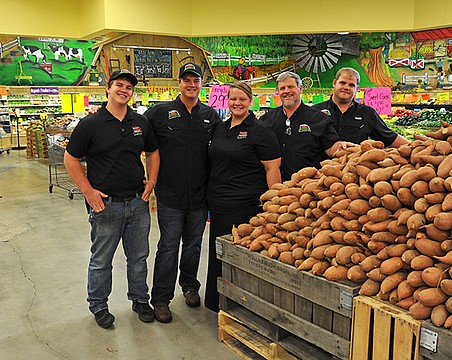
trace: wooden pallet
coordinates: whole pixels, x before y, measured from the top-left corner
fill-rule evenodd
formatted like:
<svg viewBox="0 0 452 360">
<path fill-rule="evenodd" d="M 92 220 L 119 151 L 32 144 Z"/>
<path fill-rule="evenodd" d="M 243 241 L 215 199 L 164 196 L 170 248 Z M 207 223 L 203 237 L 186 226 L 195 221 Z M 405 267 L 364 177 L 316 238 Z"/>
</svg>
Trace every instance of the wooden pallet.
<svg viewBox="0 0 452 360">
<path fill-rule="evenodd" d="M 221 310 L 218 315 L 218 338 L 240 356 L 244 359 L 289 360 L 297 360 L 298 358 L 289 354 L 285 349 L 278 344 L 268 339 L 249 328 L 239 320 L 231 315 Z"/>
<path fill-rule="evenodd" d="M 365 359 L 380 360 L 421 360 L 420 349 L 419 345 L 420 341 L 420 332 L 422 321 L 413 319 L 405 310 L 378 299 L 365 296 L 359 296 L 354 298 L 352 335 L 350 353 L 350 360 L 361 360 Z"/>
</svg>

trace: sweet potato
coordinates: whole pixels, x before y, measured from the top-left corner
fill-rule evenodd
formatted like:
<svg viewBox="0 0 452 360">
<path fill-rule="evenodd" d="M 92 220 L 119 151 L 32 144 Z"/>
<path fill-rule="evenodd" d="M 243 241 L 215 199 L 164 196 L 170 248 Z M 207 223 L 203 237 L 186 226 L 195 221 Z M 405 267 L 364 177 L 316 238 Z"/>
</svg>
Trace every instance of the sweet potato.
<svg viewBox="0 0 452 360">
<path fill-rule="evenodd" d="M 294 265 L 295 261 L 295 260 L 292 255 L 292 252 L 290 251 L 285 251 L 280 253 L 278 260 L 282 262 L 290 265 Z"/>
<path fill-rule="evenodd" d="M 402 261 L 408 265 L 410 265 L 412 260 L 417 256 L 420 255 L 420 252 L 414 249 L 410 249 L 408 250 L 407 250 L 401 255 Z"/>
<path fill-rule="evenodd" d="M 317 275 L 323 275 L 324 273 L 331 265 L 328 261 L 319 261 L 313 265 L 310 271 L 312 274 Z"/>
<path fill-rule="evenodd" d="M 451 177 L 447 177 L 444 182 L 444 185 L 447 191 L 452 191 L 452 175 Z"/>
<path fill-rule="evenodd" d="M 346 266 L 340 266 L 334 267 L 336 266 L 330 266 L 323 274 L 323 275 L 327 280 L 334 281 L 342 281 L 347 279 L 347 275 L 348 269 Z"/>
<path fill-rule="evenodd" d="M 363 230 L 368 230 L 372 232 L 376 232 L 385 231 L 383 230 L 387 229 L 388 225 L 392 220 L 391 219 L 387 219 L 387 220 L 377 222 L 369 221 L 363 225 Z"/>
<path fill-rule="evenodd" d="M 313 249 L 310 256 L 319 260 L 323 260 L 324 258 L 324 251 L 331 245 L 327 244 L 328 245 L 322 245 Z"/>
<path fill-rule="evenodd" d="M 343 225 L 347 230 L 352 231 L 357 231 L 362 229 L 362 225 L 360 224 L 358 220 L 354 219 L 356 220 L 349 220 L 343 223 Z"/>
<path fill-rule="evenodd" d="M 376 281 L 369 279 L 367 279 L 361 286 L 359 293 L 360 295 L 373 296 L 377 294 L 379 292 L 380 288 L 380 283 Z"/>
<path fill-rule="evenodd" d="M 442 281 L 441 279 L 440 286 L 441 289 L 446 295 L 451 296 L 452 296 L 452 279 L 443 279 Z"/>
<path fill-rule="evenodd" d="M 426 306 L 419 302 L 415 302 L 409 309 L 409 313 L 414 319 L 419 320 L 423 320 L 428 319 L 431 315 L 432 309 L 434 308 L 427 306 Z"/>
<path fill-rule="evenodd" d="M 381 272 L 380 268 L 376 268 L 367 273 L 367 276 L 368 278 L 373 280 L 379 282 L 383 281 L 386 276 L 382 273 Z"/>
<path fill-rule="evenodd" d="M 447 300 L 447 297 L 441 289 L 437 288 L 429 288 L 424 290 L 423 290 L 419 293 L 418 300 L 421 303 L 426 306 L 428 306 L 433 307 L 443 303 Z"/>
<path fill-rule="evenodd" d="M 307 271 L 311 270 L 314 264 L 319 262 L 322 261 L 314 258 L 310 257 L 306 259 L 305 259 L 297 269 L 301 271 Z"/>
<path fill-rule="evenodd" d="M 426 224 L 426 219 L 423 213 L 415 213 L 408 218 L 407 223 L 407 228 L 410 230 L 418 231 L 420 228 Z"/>
<path fill-rule="evenodd" d="M 357 265 L 361 263 L 367 256 L 363 253 L 353 253 L 351 257 L 351 261 L 352 263 Z"/>
<path fill-rule="evenodd" d="M 401 257 L 394 257 L 386 260 L 381 263 L 380 268 L 381 272 L 386 275 L 390 275 L 395 273 L 402 269 L 404 265 L 403 261 L 402 261 Z"/>
<path fill-rule="evenodd" d="M 388 153 L 384 150 L 380 149 L 370 149 L 362 154 L 359 159 L 358 163 L 362 163 L 368 161 L 374 162 L 376 163 L 385 159 L 388 157 Z"/>
<path fill-rule="evenodd" d="M 415 302 L 413 296 L 409 296 L 405 298 L 400 300 L 396 303 L 397 306 L 403 309 L 408 310 Z"/>
<path fill-rule="evenodd" d="M 394 165 L 396 166 L 391 166 L 383 168 L 378 168 L 371 170 L 368 174 L 366 178 L 366 180 L 374 184 L 379 181 L 388 181 L 392 178 L 393 174 L 397 172 L 400 168 L 402 166 L 398 165 Z"/>
<path fill-rule="evenodd" d="M 373 188 L 375 195 L 381 197 L 385 195 L 393 193 L 393 189 L 391 184 L 387 181 L 380 181 L 376 183 L 375 183 Z"/>
<path fill-rule="evenodd" d="M 450 250 L 443 256 L 434 256 L 434 258 L 445 264 L 450 265 L 452 266 L 452 250 Z"/>
<path fill-rule="evenodd" d="M 428 182 L 421 180 L 417 180 L 411 187 L 411 192 L 417 197 L 422 197 L 427 194 L 430 193 L 429 184 Z"/>
<path fill-rule="evenodd" d="M 355 282 L 364 282 L 367 278 L 366 274 L 359 265 L 355 265 L 351 267 L 350 267 L 347 272 L 347 278 L 352 281 Z"/>
<path fill-rule="evenodd" d="M 389 210 L 394 212 L 399 209 L 403 206 L 399 199 L 395 195 L 391 194 L 387 194 L 381 197 L 381 205 L 385 208 Z"/>
<path fill-rule="evenodd" d="M 359 265 L 362 267 L 363 271 L 367 273 L 376 268 L 380 267 L 381 262 L 375 255 L 371 255 L 364 259 Z"/>
<path fill-rule="evenodd" d="M 422 277 L 422 275 L 423 271 L 411 271 L 408 275 L 406 280 L 407 280 L 408 285 L 412 286 L 413 287 L 419 287 L 423 285 L 425 285 L 425 283 Z"/>
<path fill-rule="evenodd" d="M 424 166 L 423 166 L 418 169 L 417 170 L 417 174 L 419 179 L 427 182 L 431 180 L 432 178 L 436 177 L 436 174 L 435 169 L 432 165 L 428 164 Z"/>
<path fill-rule="evenodd" d="M 380 207 L 382 206 L 381 202 L 381 198 L 375 195 L 373 196 L 372 196 L 368 199 L 369 205 L 373 208 Z"/>
<path fill-rule="evenodd" d="M 430 192 L 433 193 L 441 193 L 446 192 L 445 184 L 445 180 L 443 178 L 439 177 L 435 177 L 431 179 L 428 184 Z M 434 203 L 438 203 L 442 201 L 442 198 L 439 198 L 439 200 L 434 202 Z M 434 198 L 438 198 L 438 194 L 437 196 Z"/>
<path fill-rule="evenodd" d="M 438 256 L 442 256 L 446 253 L 441 249 L 441 243 L 436 241 L 431 240 L 426 238 L 420 238 L 416 240 L 414 244 L 416 249 L 423 254 L 428 256 L 431 257 Z"/>
<path fill-rule="evenodd" d="M 433 204 L 435 205 L 431 205 L 425 212 L 425 216 L 426 218 L 429 222 L 433 222 L 434 221 L 434 217 L 440 212 L 441 212 L 442 205 L 440 204 Z"/>
<path fill-rule="evenodd" d="M 290 213 L 283 213 L 285 214 L 281 214 L 278 218 L 278 219 L 277 223 L 281 225 L 291 221 L 293 221 L 298 217 L 294 214 Z"/>
<path fill-rule="evenodd" d="M 397 198 L 405 205 L 410 206 L 408 207 L 413 207 L 414 203 L 415 202 L 417 198 L 416 197 L 411 191 L 410 189 L 405 187 L 401 187 L 401 188 L 397 190 Z"/>
<path fill-rule="evenodd" d="M 447 230 L 447 231 L 452 229 L 452 212 L 440 212 L 435 215 L 434 220 L 434 225 L 438 228 L 442 230 Z"/>
<path fill-rule="evenodd" d="M 380 287 L 380 291 L 383 295 L 384 294 L 388 293 L 397 287 L 401 282 L 407 278 L 407 273 L 400 271 L 387 276 L 382 282 Z"/>
<path fill-rule="evenodd" d="M 388 231 L 384 231 L 380 232 L 377 232 L 373 234 L 372 233 L 371 240 L 374 241 L 379 241 L 389 243 L 395 243 L 396 237 L 397 239 L 397 235 L 392 233 Z"/>
<path fill-rule="evenodd" d="M 449 313 L 446 308 L 447 307 L 443 304 L 439 304 L 433 308 L 432 312 L 430 317 L 433 324 L 439 327 L 443 326 L 445 322 L 449 315 Z"/>
<path fill-rule="evenodd" d="M 452 152 L 452 147 L 450 143 L 446 141 L 442 140 L 438 140 L 440 141 L 435 142 L 434 147 L 436 152 L 441 155 L 447 155 Z"/>
<path fill-rule="evenodd" d="M 389 246 L 387 248 L 388 255 L 391 257 L 401 257 L 407 250 L 408 252 L 408 248 L 406 244 L 397 244 Z"/>
<path fill-rule="evenodd" d="M 392 217 L 392 212 L 382 207 L 380 207 L 378 208 L 372 209 L 368 211 L 368 215 L 370 220 L 374 222 L 377 222 L 386 220 Z"/>
<path fill-rule="evenodd" d="M 356 174 L 349 172 L 348 173 L 344 173 L 342 177 L 342 182 L 344 185 L 348 185 L 350 183 L 357 183 L 358 179 L 358 178 L 357 174 Z"/>
<path fill-rule="evenodd" d="M 431 258 L 425 255 L 421 254 L 412 259 L 410 263 L 410 267 L 414 270 L 423 270 L 427 268 L 432 267 L 434 264 L 434 260 Z"/>
<path fill-rule="evenodd" d="M 422 279 L 424 283 L 432 287 L 437 287 L 439 286 L 441 281 L 444 279 L 448 278 L 448 276 L 447 271 L 444 271 L 436 267 L 430 267 L 425 269 L 424 269 L 421 274 Z"/>
<path fill-rule="evenodd" d="M 270 189 L 268 190 L 260 196 L 261 203 L 262 202 L 267 201 L 272 199 L 273 197 L 278 196 L 279 191 L 280 190 Z"/>
<path fill-rule="evenodd" d="M 404 280 L 398 285 L 397 289 L 398 297 L 400 300 L 410 296 L 412 296 L 412 295 L 416 289 L 416 288 L 409 285 L 407 281 L 408 280 Z"/>
<path fill-rule="evenodd" d="M 437 171 L 437 176 L 445 179 L 446 178 L 450 176 L 450 172 L 452 169 L 452 154 L 449 154 L 444 158 L 438 166 Z"/>
<path fill-rule="evenodd" d="M 376 241 L 370 240 L 367 244 L 368 249 L 374 253 L 375 254 L 379 252 L 381 250 L 386 246 L 386 243 L 382 241 Z"/>
<path fill-rule="evenodd" d="M 425 230 L 429 238 L 433 240 L 440 241 L 449 237 L 450 237 L 450 232 L 451 231 L 438 229 L 434 224 L 428 224 L 422 227 L 422 229 L 426 229 Z"/>
<path fill-rule="evenodd" d="M 409 218 L 417 212 L 414 210 L 408 209 L 404 209 L 406 210 L 401 212 L 397 215 L 396 217 L 397 211 L 396 214 L 393 216 L 397 218 L 397 224 L 400 225 L 406 225 Z"/>
<path fill-rule="evenodd" d="M 414 203 L 413 205 L 414 209 L 417 213 L 425 213 L 430 206 L 431 206 L 425 198 L 418 198 Z"/>
<path fill-rule="evenodd" d="M 405 225 L 399 225 L 397 224 L 397 220 L 393 220 L 388 223 L 387 230 L 392 233 L 398 235 L 403 235 L 407 234 L 408 230 L 407 226 Z"/>
<path fill-rule="evenodd" d="M 418 176 L 417 172 L 418 172 L 415 168 L 404 173 L 400 179 L 400 186 L 404 188 L 409 188 L 418 180 Z"/>
<path fill-rule="evenodd" d="M 277 246 L 277 248 L 280 253 L 288 251 L 290 251 L 290 249 L 292 245 L 290 243 L 286 242 L 284 243 L 279 243 Z"/>
<path fill-rule="evenodd" d="M 358 215 L 362 215 L 367 213 L 371 208 L 367 200 L 361 199 L 355 199 L 350 202 L 348 209 L 349 210 L 353 213 Z"/>
<path fill-rule="evenodd" d="M 354 246 L 344 246 L 339 249 L 336 254 L 336 258 L 339 264 L 341 265 L 345 265 L 351 262 L 351 257 L 354 253 L 359 252 L 361 252 L 359 248 Z"/>
</svg>

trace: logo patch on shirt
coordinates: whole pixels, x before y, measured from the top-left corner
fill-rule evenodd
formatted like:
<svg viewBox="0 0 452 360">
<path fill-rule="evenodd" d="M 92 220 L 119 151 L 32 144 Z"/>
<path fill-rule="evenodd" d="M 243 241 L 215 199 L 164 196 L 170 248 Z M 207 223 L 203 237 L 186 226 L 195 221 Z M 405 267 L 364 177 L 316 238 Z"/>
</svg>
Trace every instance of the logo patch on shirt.
<svg viewBox="0 0 452 360">
<path fill-rule="evenodd" d="M 238 135 L 237 134 L 237 139 L 246 139 L 247 137 L 247 131 L 240 131 Z"/>
<path fill-rule="evenodd" d="M 309 125 L 305 124 L 300 124 L 298 131 L 299 132 L 311 132 L 311 129 Z"/>
<path fill-rule="evenodd" d="M 170 110 L 168 113 L 168 119 L 172 119 L 174 118 L 181 117 L 181 116 L 177 110 Z"/>
<path fill-rule="evenodd" d="M 134 126 L 132 127 L 133 135 L 136 136 L 141 136 L 142 134 L 142 129 L 138 126 Z"/>
<path fill-rule="evenodd" d="M 320 111 L 327 115 L 331 115 L 331 112 L 327 109 L 323 109 Z"/>
<path fill-rule="evenodd" d="M 355 120 L 362 120 L 362 117 L 355 117 Z"/>
</svg>

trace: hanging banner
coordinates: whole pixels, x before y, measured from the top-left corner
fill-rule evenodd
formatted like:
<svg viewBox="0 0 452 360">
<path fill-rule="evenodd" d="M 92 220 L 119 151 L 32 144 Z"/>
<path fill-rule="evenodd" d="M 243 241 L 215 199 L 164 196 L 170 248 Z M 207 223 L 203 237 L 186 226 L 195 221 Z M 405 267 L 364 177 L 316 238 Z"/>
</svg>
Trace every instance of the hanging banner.
<svg viewBox="0 0 452 360">
<path fill-rule="evenodd" d="M 378 114 L 383 115 L 392 115 L 391 108 L 391 88 L 367 88 L 365 91 L 364 104 L 369 106 L 375 109 Z"/>
</svg>

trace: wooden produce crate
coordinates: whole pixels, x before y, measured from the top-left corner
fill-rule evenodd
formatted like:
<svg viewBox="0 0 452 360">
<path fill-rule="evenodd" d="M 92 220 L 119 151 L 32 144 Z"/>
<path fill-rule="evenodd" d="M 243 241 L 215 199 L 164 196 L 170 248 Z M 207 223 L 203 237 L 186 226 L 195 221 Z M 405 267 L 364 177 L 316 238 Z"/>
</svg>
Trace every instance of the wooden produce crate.
<svg viewBox="0 0 452 360">
<path fill-rule="evenodd" d="M 375 298 L 364 296 L 359 296 L 354 298 L 352 336 L 350 352 L 350 360 L 360 360 L 364 359 L 381 360 L 421 360 L 420 350 L 419 346 L 420 340 L 421 321 L 412 318 L 407 311 Z"/>
<path fill-rule="evenodd" d="M 240 356 L 245 359 L 258 359 L 262 358 L 268 360 L 298 360 L 295 356 L 290 355 L 287 351 L 278 344 L 269 340 L 263 336 L 249 328 L 241 321 L 229 314 L 221 310 L 218 315 L 218 338 Z"/>
<path fill-rule="evenodd" d="M 443 328 L 439 328 L 434 325 L 429 321 L 424 321 L 421 326 L 420 341 L 420 352 L 424 359 L 425 360 L 448 360 L 452 359 L 452 330 Z"/>
<path fill-rule="evenodd" d="M 244 247 L 232 245 L 229 236 L 217 237 L 216 248 L 217 256 L 223 263 L 222 278 L 218 278 L 218 288 L 220 295 L 220 309 L 235 317 L 262 335 L 280 345 L 290 353 L 305 360 L 331 359 L 333 355 L 340 359 L 348 359 L 349 355 L 353 296 L 357 296 L 360 286 L 349 282 L 331 282 L 321 277 L 299 271 L 294 267 L 251 251 Z"/>
</svg>

